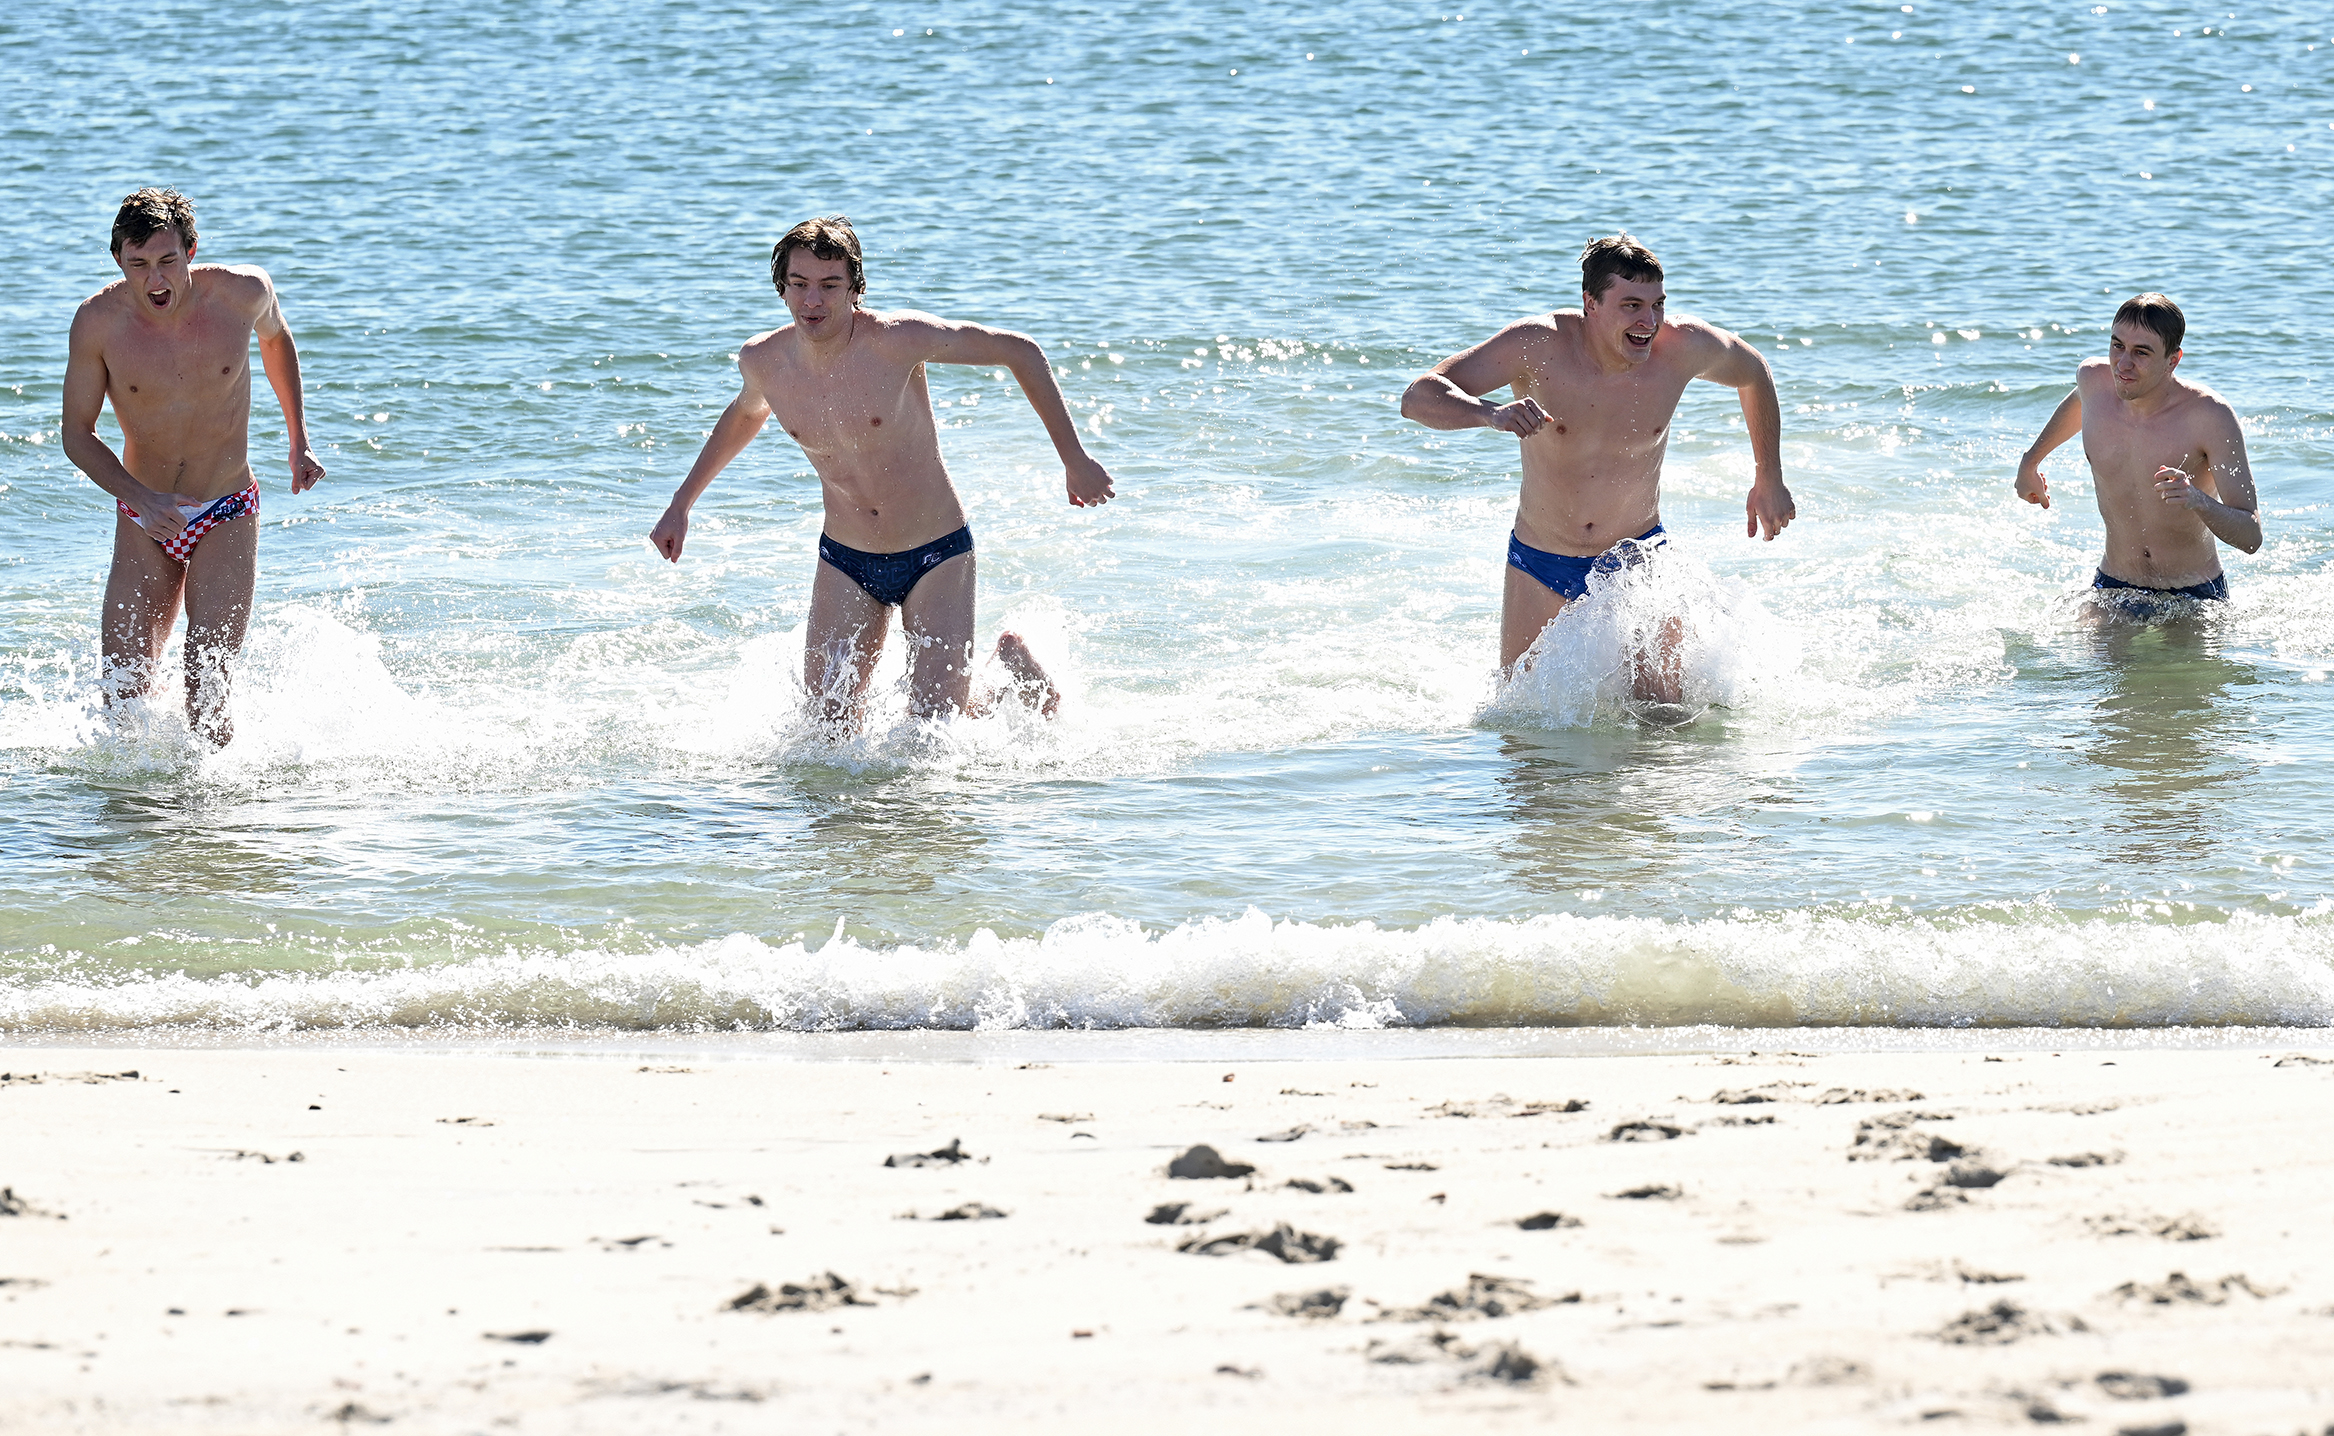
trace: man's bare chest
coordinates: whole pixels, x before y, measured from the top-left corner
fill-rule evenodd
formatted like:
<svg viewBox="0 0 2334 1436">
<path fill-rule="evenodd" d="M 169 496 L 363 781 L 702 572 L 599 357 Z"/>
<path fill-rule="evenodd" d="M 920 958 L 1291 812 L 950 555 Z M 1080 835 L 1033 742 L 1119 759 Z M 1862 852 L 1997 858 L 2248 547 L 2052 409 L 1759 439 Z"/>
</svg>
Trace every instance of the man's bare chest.
<svg viewBox="0 0 2334 1436">
<path fill-rule="evenodd" d="M 814 457 L 876 454 L 886 451 L 919 429 L 929 430 L 931 420 L 919 387 L 907 373 L 875 371 L 779 380 L 768 387 L 772 415 L 793 440 Z"/>
<path fill-rule="evenodd" d="M 212 322 L 188 327 L 169 335 L 142 334 L 131 328 L 106 346 L 105 357 L 109 395 L 119 416 L 205 408 L 247 394 L 249 381 L 249 328 L 237 324 Z"/>
<path fill-rule="evenodd" d="M 1650 453 L 1666 441 L 1682 386 L 1667 383 L 1658 375 L 1623 383 L 1583 379 L 1555 370 L 1528 372 L 1521 396 L 1535 399 L 1549 418 L 1535 439 L 1547 439 L 1549 448 L 1622 454 Z"/>
</svg>

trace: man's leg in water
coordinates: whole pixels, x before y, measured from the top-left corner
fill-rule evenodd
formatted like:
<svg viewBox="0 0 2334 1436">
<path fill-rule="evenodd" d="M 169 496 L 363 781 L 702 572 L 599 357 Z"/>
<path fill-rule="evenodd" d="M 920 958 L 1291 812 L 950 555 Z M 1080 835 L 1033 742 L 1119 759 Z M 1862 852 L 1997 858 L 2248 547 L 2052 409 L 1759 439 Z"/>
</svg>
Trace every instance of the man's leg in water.
<svg viewBox="0 0 2334 1436">
<path fill-rule="evenodd" d="M 865 697 L 889 627 L 889 609 L 834 567 L 822 561 L 816 563 L 805 639 L 804 676 L 811 711 L 823 722 L 855 725 L 863 718 Z"/>
<path fill-rule="evenodd" d="M 966 554 L 944 561 L 919 580 L 902 605 L 903 625 L 910 648 L 913 710 L 919 718 L 952 711 L 983 715 L 1008 693 L 1048 717 L 1056 715 L 1060 693 L 1017 633 L 1001 633 L 995 649 L 996 658 L 1014 680 L 1012 689 L 971 696 L 971 660 L 976 614 L 976 554 Z"/>
<path fill-rule="evenodd" d="M 946 559 L 919 578 L 900 606 L 911 678 L 910 712 L 920 718 L 967 711 L 969 704 L 975 613 L 976 554 L 968 552 Z"/>
<path fill-rule="evenodd" d="M 1501 637 L 1501 670 L 1507 677 L 1515 677 L 1516 663 L 1569 603 L 1566 598 L 1511 564 L 1504 568 L 1505 579 Z M 1642 701 L 1670 704 L 1683 702 L 1682 653 L 1684 621 L 1673 617 L 1663 621 L 1648 649 L 1631 652 L 1629 659 L 1632 695 Z"/>
<path fill-rule="evenodd" d="M 1504 675 L 1513 677 L 1516 663 L 1565 607 L 1568 600 L 1530 575 L 1510 564 L 1502 567 L 1505 578 L 1501 632 L 1501 668 Z"/>
<path fill-rule="evenodd" d="M 215 746 L 224 746 L 234 738 L 230 702 L 232 665 L 244 644 L 255 587 L 258 522 L 256 516 L 245 516 L 215 525 L 203 536 L 185 566 L 184 601 L 188 624 L 185 651 L 187 712 L 191 728 Z"/>
<path fill-rule="evenodd" d="M 117 512 L 113 559 L 106 587 L 101 618 L 102 683 L 107 702 L 143 696 L 150 689 L 179 607 L 186 571 L 133 521 Z"/>
</svg>

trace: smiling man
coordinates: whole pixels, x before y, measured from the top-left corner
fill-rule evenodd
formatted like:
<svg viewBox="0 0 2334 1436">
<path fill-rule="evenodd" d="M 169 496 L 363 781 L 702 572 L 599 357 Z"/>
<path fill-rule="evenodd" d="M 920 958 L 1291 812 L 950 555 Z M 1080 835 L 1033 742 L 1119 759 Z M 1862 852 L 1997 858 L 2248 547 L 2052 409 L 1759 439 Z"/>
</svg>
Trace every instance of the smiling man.
<svg viewBox="0 0 2334 1436">
<path fill-rule="evenodd" d="M 267 272 L 255 266 L 197 265 L 194 205 L 176 190 L 148 188 L 129 195 L 118 208 L 110 244 L 122 276 L 83 303 L 73 319 L 63 398 L 63 444 L 69 460 L 117 500 L 112 563 L 104 600 L 101 644 L 107 702 L 148 692 L 182 602 L 186 613 L 185 701 L 191 727 L 214 746 L 232 741 L 228 669 L 244 640 L 254 590 L 259 487 L 248 459 L 252 337 L 286 420 L 292 493 L 312 487 L 326 472 L 308 447 L 298 353 Z M 96 434 L 96 421 L 109 400 L 124 437 L 119 456 Z"/>
<path fill-rule="evenodd" d="M 1626 233 L 1592 240 L 1581 253 L 1582 308 L 1526 318 L 1439 365 L 1410 384 L 1402 399 L 1402 414 L 1435 429 L 1492 428 L 1520 438 L 1523 484 L 1508 551 L 1501 633 L 1501 666 L 1509 674 L 1552 620 L 1588 591 L 1589 576 L 1651 560 L 1668 542 L 1659 517 L 1660 481 L 1672 417 L 1687 383 L 1700 378 L 1738 390 L 1756 468 L 1747 503 L 1748 533 L 1772 540 L 1796 513 L 1781 473 L 1779 403 L 1768 366 L 1757 350 L 1732 334 L 1692 318 L 1667 319 L 1662 267 L 1654 255 Z M 1683 701 L 1678 649 L 1683 627 L 1674 619 L 1664 626 L 1654 654 L 1632 656 L 1633 686 L 1639 699 L 1669 705 Z M 1504 386 L 1515 396 L 1505 405 L 1480 397 Z"/>
<path fill-rule="evenodd" d="M 1026 336 L 904 310 L 880 312 L 861 307 L 865 281 L 859 240 L 843 215 L 808 220 L 790 229 L 772 250 L 771 273 L 793 322 L 748 340 L 739 353 L 741 384 L 649 538 L 669 562 L 681 559 L 693 503 L 774 414 L 807 456 L 821 481 L 825 515 L 805 640 L 805 686 L 822 719 L 856 724 L 895 608 L 899 608 L 910 652 L 911 710 L 919 718 L 981 709 L 970 693 L 975 612 L 975 559 L 971 530 L 939 449 L 925 366 L 932 363 L 992 366 L 1011 372 L 1049 433 L 1065 469 L 1067 499 L 1074 506 L 1099 506 L 1115 494 L 1109 473 L 1085 452 L 1043 349 Z M 1016 634 L 1005 633 L 995 649 L 1022 698 L 1050 716 L 1059 695 Z"/>
<path fill-rule="evenodd" d="M 2113 319 L 2107 357 L 2086 359 L 2078 366 L 2076 388 L 2062 401 L 2020 463 L 2013 491 L 2028 503 L 2051 506 L 2041 460 L 2080 432 L 2106 531 L 2105 551 L 2092 580 L 2099 597 L 2142 616 L 2159 612 L 2174 598 L 2225 601 L 2229 595 L 2215 540 L 2255 553 L 2263 542 L 2257 499 L 2239 420 L 2231 406 L 2211 389 L 2176 377 L 2185 334 L 2185 317 L 2174 302 L 2160 293 L 2144 293 L 2123 302 Z"/>
</svg>

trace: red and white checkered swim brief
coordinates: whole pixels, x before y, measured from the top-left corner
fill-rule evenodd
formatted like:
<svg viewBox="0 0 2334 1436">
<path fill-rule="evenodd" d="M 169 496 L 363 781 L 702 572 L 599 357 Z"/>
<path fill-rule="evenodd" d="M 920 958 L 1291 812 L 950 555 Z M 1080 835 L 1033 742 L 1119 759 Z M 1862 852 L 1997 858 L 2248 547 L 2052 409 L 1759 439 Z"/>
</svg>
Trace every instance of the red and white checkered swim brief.
<svg viewBox="0 0 2334 1436">
<path fill-rule="evenodd" d="M 242 491 L 216 499 L 189 518 L 185 528 L 177 535 L 167 540 L 156 540 L 167 554 L 182 564 L 188 561 L 203 535 L 220 523 L 246 515 L 257 516 L 260 506 L 260 491 L 256 479 Z M 117 509 L 135 522 L 139 516 L 135 510 L 117 500 Z"/>
</svg>

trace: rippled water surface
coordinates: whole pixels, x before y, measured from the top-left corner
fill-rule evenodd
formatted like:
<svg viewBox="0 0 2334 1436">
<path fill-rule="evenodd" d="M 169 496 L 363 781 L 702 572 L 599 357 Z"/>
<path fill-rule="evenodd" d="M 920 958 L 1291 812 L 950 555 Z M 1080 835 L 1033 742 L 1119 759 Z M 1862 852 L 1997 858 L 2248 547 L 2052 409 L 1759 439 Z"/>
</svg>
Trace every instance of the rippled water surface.
<svg viewBox="0 0 2334 1436">
<path fill-rule="evenodd" d="M 1099 6 L 188 5 L 101 11 L 35 0 L 0 27 L 0 1031 L 190 1025 L 785 1026 L 1527 1022 L 2334 1022 L 2333 400 L 2319 360 L 2334 163 L 2334 23 L 2310 7 L 1593 5 L 1586 8 Z M 644 537 L 733 387 L 738 342 L 781 321 L 766 254 L 789 222 L 841 209 L 869 244 L 870 300 L 1025 330 L 1046 345 L 1120 503 L 1069 510 L 1045 435 L 1010 384 L 983 370 L 935 371 L 944 447 L 979 534 L 982 635 L 1017 627 L 1066 678 L 1065 716 L 917 727 L 894 691 L 863 739 L 824 742 L 794 720 L 819 494 L 798 450 L 765 435 L 701 502 L 686 562 L 656 561 Z M 325 486 L 294 498 L 263 385 L 253 443 L 266 494 L 258 616 L 227 753 L 198 757 L 169 696 L 112 721 L 95 706 L 97 614 L 112 517 L 57 443 L 67 322 L 105 280 L 112 207 L 144 183 L 176 183 L 199 202 L 204 258 L 267 266 L 301 344 Z M 1570 614 L 1534 680 L 1495 694 L 1497 599 L 1517 476 L 1513 440 L 1404 425 L 1395 398 L 1417 370 L 1516 317 L 1573 301 L 1582 240 L 1626 226 L 1664 256 L 1673 307 L 1742 332 L 1775 366 L 1800 521 L 1772 546 L 1741 537 L 1749 458 L 1731 393 L 1698 385 L 1679 414 L 1663 509 L 1682 556 L 1653 597 L 1695 614 L 1700 719 L 1654 729 L 1618 706 L 1619 592 Z M 2079 453 L 2058 454 L 2049 513 L 2011 500 L 2013 466 L 2127 293 L 2167 290 L 2191 321 L 2182 374 L 2218 387 L 2244 415 L 2269 541 L 2226 556 L 2234 602 L 2153 625 L 2086 625 L 2078 601 L 2102 542 Z"/>
</svg>

